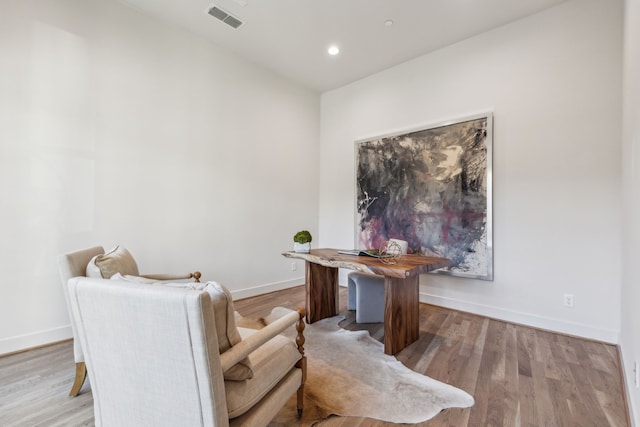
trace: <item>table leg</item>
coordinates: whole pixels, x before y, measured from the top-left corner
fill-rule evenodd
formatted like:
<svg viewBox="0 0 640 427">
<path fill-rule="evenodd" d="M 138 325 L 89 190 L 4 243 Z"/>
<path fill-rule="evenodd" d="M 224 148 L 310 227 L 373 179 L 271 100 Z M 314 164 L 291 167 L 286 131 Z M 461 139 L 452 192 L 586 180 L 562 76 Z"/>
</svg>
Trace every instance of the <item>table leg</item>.
<svg viewBox="0 0 640 427">
<path fill-rule="evenodd" d="M 325 318 L 334 316 L 338 314 L 338 305 L 339 301 L 338 296 L 338 268 L 326 267 L 319 264 L 313 263 L 306 261 L 306 302 L 307 322 L 312 323 Z"/>
<path fill-rule="evenodd" d="M 394 355 L 404 348 L 418 339 L 419 333 L 419 275 L 414 275 L 404 279 L 400 278 L 385 277 L 385 302 L 384 325 L 384 348 L 385 354 Z"/>
</svg>

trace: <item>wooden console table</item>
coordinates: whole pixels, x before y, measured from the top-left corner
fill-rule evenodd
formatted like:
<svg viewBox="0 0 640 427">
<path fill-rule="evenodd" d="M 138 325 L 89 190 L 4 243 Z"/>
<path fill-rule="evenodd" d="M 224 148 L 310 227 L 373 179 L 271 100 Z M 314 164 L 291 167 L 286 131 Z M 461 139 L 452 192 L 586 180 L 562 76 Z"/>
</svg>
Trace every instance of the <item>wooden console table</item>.
<svg viewBox="0 0 640 427">
<path fill-rule="evenodd" d="M 392 356 L 419 338 L 419 274 L 450 266 L 450 260 L 443 258 L 428 257 L 417 255 L 401 255 L 396 264 L 385 264 L 375 257 L 339 254 L 337 249 L 314 249 L 307 253 L 285 252 L 283 256 L 306 260 L 306 302 L 307 322 L 311 323 L 338 314 L 338 268 L 344 268 L 385 276 L 384 351 Z"/>
</svg>

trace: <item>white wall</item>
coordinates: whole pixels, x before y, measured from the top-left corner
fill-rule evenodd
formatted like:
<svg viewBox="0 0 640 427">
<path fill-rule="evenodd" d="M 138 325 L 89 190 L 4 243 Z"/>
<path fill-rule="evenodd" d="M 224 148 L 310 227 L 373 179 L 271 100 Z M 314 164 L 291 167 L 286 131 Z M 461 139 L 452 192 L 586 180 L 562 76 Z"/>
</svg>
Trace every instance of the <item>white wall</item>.
<svg viewBox="0 0 640 427">
<path fill-rule="evenodd" d="M 637 78 L 640 74 L 640 0 L 625 0 L 624 63 L 623 106 L 623 147 L 624 195 L 622 287 L 622 316 L 620 340 L 624 365 L 624 371 L 632 414 L 636 426 L 640 426 L 640 392 L 634 383 L 634 361 L 640 362 L 640 311 L 637 306 L 640 301 L 640 274 L 638 268 L 638 260 L 640 256 L 640 195 L 637 191 L 640 187 L 640 82 Z"/>
<path fill-rule="evenodd" d="M 428 302 L 534 326 L 616 343 L 620 326 L 621 107 L 622 1 L 598 0 L 575 0 L 416 59 L 321 96 L 320 246 L 351 247 L 354 242 L 354 141 L 365 138 L 489 110 L 494 112 L 493 168 L 494 282 L 430 275 L 421 277 L 421 298 Z M 575 308 L 569 309 L 562 306 L 563 293 L 575 294 Z"/>
<path fill-rule="evenodd" d="M 205 279 L 221 281 L 240 296 L 303 283 L 303 263 L 294 273 L 291 260 L 279 255 L 292 247 L 292 235 L 302 227 L 316 234 L 318 218 L 318 191 L 319 95 L 237 58 L 193 34 L 142 15 L 112 0 L 57 0 L 39 1 L 1 0 L 0 31 L 0 354 L 71 336 L 56 263 L 56 254 L 97 244 L 111 247 L 121 243 L 133 252 L 142 273 L 201 271 Z M 305 172 L 293 174 L 297 165 L 303 165 Z"/>
</svg>

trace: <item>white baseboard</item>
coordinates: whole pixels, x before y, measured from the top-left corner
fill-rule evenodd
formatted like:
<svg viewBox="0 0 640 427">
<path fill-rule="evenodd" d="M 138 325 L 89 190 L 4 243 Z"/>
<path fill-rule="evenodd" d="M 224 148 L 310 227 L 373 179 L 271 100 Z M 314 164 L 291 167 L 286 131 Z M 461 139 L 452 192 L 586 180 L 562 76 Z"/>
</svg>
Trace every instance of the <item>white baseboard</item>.
<svg viewBox="0 0 640 427">
<path fill-rule="evenodd" d="M 71 327 L 72 326 L 68 325 L 23 335 L 0 339 L 0 356 L 11 353 L 60 341 L 71 338 L 73 337 Z"/>
<path fill-rule="evenodd" d="M 509 310 L 502 308 L 442 297 L 421 292 L 420 301 L 426 303 L 480 315 L 509 322 L 596 340 L 618 345 L 619 338 L 618 331 L 593 327 L 593 326 L 576 323 Z M 24 335 L 0 339 L 0 356 L 6 354 L 31 348 L 67 339 L 72 338 L 72 333 L 70 325 L 59 327 Z M 234 300 L 246 298 L 298 286 L 304 282 L 304 277 L 257 286 L 232 292 Z"/>
<path fill-rule="evenodd" d="M 49 344 L 71 338 L 73 337 L 70 325 L 59 327 L 23 335 L 0 339 L 0 356 L 7 354 L 25 350 L 36 347 Z M 231 292 L 234 300 L 245 298 L 298 286 L 304 283 L 304 277 L 281 282 L 267 284 Z"/>
<path fill-rule="evenodd" d="M 629 383 L 628 379 L 633 377 L 633 361 L 625 358 L 625 353 L 620 345 L 618 345 L 618 352 L 620 355 L 622 367 L 621 368 L 623 380 L 623 386 L 629 408 L 630 421 L 632 426 L 636 427 L 640 426 L 640 416 L 637 401 L 634 397 L 633 380 Z"/>
<path fill-rule="evenodd" d="M 231 291 L 234 300 L 246 298 L 286 289 L 304 284 L 304 276 L 299 278 L 293 279 L 285 281 L 256 286 L 251 288 L 242 289 L 242 290 Z"/>
<path fill-rule="evenodd" d="M 420 302 L 466 312 L 508 322 L 575 336 L 599 341 L 612 344 L 618 344 L 619 340 L 619 331 L 593 327 L 593 326 L 535 315 L 529 313 L 519 312 L 502 308 L 453 299 L 430 294 L 421 291 L 419 295 Z M 346 283 L 340 283 L 340 286 L 346 287 Z"/>
<path fill-rule="evenodd" d="M 546 330 L 604 342 L 612 344 L 617 344 L 619 340 L 619 331 L 594 327 L 589 325 L 540 316 L 528 313 L 515 311 L 502 308 L 442 297 L 421 292 L 420 297 L 421 302 L 480 315 L 487 317 Z"/>
</svg>

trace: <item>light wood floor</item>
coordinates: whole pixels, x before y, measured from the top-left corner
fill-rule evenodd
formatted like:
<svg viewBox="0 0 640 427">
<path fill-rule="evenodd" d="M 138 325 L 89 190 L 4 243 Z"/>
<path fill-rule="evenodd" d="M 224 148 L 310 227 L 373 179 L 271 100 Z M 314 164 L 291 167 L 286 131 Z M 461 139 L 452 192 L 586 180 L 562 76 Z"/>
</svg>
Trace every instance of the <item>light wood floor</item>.
<svg viewBox="0 0 640 427">
<path fill-rule="evenodd" d="M 535 427 L 542 426 L 629 426 L 620 370 L 619 354 L 615 346 L 543 331 L 433 306 L 420 304 L 420 339 L 398 354 L 397 358 L 411 369 L 463 389 L 475 397 L 476 404 L 470 409 L 448 409 L 431 420 L 416 426 L 478 427 L 495 426 Z M 93 403 L 89 385 L 85 384 L 79 397 L 71 398 L 66 395 L 72 383 L 74 370 L 72 343 L 69 341 L 0 358 L 0 426 L 93 426 Z M 235 308 L 245 317 L 256 318 L 266 315 L 273 306 L 297 307 L 304 305 L 304 287 L 296 288 L 238 301 Z M 346 318 L 341 325 L 347 329 L 367 329 L 375 339 L 382 340 L 382 324 L 360 325 L 355 323 L 354 314 L 346 310 L 346 291 L 341 289 L 341 312 Z M 319 424 L 324 427 L 388 426 L 392 424 L 367 419 L 333 417 Z"/>
</svg>

